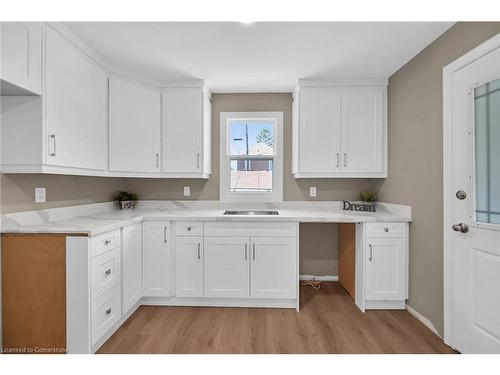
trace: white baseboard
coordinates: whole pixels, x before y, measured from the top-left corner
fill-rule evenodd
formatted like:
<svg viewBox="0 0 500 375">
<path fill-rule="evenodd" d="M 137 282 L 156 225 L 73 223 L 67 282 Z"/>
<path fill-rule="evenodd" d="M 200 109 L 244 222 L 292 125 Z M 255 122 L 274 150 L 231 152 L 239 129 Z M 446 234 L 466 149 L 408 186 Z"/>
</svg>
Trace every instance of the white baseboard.
<svg viewBox="0 0 500 375">
<path fill-rule="evenodd" d="M 430 320 L 421 314 L 417 312 L 417 311 L 407 304 L 406 305 L 406 309 L 407 311 L 421 322 L 429 329 L 435 334 L 439 337 L 442 338 L 438 332 L 438 331 Z"/>
<path fill-rule="evenodd" d="M 338 276 L 328 275 L 324 276 L 306 275 L 300 275 L 300 280 L 309 280 L 328 281 L 338 281 Z"/>
</svg>

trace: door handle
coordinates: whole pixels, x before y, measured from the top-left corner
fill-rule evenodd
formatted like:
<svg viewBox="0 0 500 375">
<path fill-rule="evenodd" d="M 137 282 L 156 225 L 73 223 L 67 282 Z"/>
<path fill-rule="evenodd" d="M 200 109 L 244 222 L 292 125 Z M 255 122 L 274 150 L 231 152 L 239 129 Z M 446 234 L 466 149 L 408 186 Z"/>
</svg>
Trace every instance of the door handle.
<svg viewBox="0 0 500 375">
<path fill-rule="evenodd" d="M 201 245 L 202 244 L 198 243 L 197 248 L 197 252 L 198 260 L 202 259 L 201 258 Z"/>
<path fill-rule="evenodd" d="M 159 166 L 159 153 L 156 153 L 156 168 L 160 167 Z"/>
<path fill-rule="evenodd" d="M 167 243 L 167 227 L 164 227 L 164 243 Z"/>
<path fill-rule="evenodd" d="M 372 261 L 373 259 L 373 249 L 371 243 L 369 246 L 369 261 Z"/>
<path fill-rule="evenodd" d="M 344 155 L 344 165 L 342 166 L 347 167 L 347 157 L 346 153 L 342 154 Z"/>
<path fill-rule="evenodd" d="M 200 168 L 200 153 L 197 153 L 197 160 L 196 158 L 197 162 L 197 168 Z"/>
<path fill-rule="evenodd" d="M 336 153 L 336 167 L 339 168 L 340 156 L 340 154 L 338 153 Z"/>
<path fill-rule="evenodd" d="M 245 244 L 244 253 L 244 259 L 247 260 L 247 244 Z"/>
<path fill-rule="evenodd" d="M 110 275 L 111 273 L 111 269 L 107 269 L 105 272 L 106 275 Z"/>
<path fill-rule="evenodd" d="M 463 223 L 458 223 L 460 224 L 456 224 L 452 225 L 452 229 L 457 232 L 466 233 L 469 231 L 469 227 L 467 224 Z"/>
<path fill-rule="evenodd" d="M 49 136 L 52 141 L 52 152 L 50 152 L 49 156 L 56 156 L 56 135 L 54 134 L 50 134 L 50 136 Z"/>
<path fill-rule="evenodd" d="M 252 245 L 253 255 L 252 254 L 253 258 L 253 262 L 254 260 L 255 262 L 256 256 L 255 244 Z"/>
</svg>

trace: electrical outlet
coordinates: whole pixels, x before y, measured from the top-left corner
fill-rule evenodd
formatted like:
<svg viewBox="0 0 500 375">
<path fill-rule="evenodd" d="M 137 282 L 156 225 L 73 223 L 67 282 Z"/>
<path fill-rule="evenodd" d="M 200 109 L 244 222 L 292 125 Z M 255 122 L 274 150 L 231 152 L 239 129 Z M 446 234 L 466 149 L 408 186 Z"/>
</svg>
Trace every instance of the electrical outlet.
<svg viewBox="0 0 500 375">
<path fill-rule="evenodd" d="M 35 202 L 38 203 L 42 203 L 46 202 L 46 188 L 35 188 Z"/>
<path fill-rule="evenodd" d="M 184 196 L 189 196 L 191 195 L 190 190 L 190 186 L 184 186 Z"/>
<path fill-rule="evenodd" d="M 310 197 L 316 197 L 317 195 L 317 191 L 316 187 L 310 187 Z"/>
</svg>

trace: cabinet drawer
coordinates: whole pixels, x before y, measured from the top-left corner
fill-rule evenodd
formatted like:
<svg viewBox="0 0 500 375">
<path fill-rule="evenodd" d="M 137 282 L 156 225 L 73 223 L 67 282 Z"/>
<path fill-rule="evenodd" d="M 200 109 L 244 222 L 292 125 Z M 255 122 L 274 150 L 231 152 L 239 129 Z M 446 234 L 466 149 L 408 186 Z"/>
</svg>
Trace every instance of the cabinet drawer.
<svg viewBox="0 0 500 375">
<path fill-rule="evenodd" d="M 120 287 L 116 285 L 116 287 L 108 291 L 92 303 L 92 344 L 94 344 L 121 318 L 121 298 Z"/>
<path fill-rule="evenodd" d="M 116 248 L 110 251 L 92 259 L 91 263 L 92 285 L 92 300 L 94 300 L 102 295 L 102 294 L 111 289 L 120 283 L 121 266 L 120 261 L 120 248 Z"/>
<path fill-rule="evenodd" d="M 396 223 L 384 222 L 379 222 L 375 223 L 366 223 L 366 237 L 381 237 L 402 238 L 406 237 L 406 233 L 407 223 L 400 222 Z"/>
<path fill-rule="evenodd" d="M 111 231 L 91 238 L 91 256 L 95 257 L 108 251 L 109 250 L 116 248 L 120 246 L 120 229 L 116 229 L 118 230 Z"/>
<path fill-rule="evenodd" d="M 203 222 L 201 221 L 176 221 L 175 224 L 175 232 L 177 236 L 202 236 L 203 234 Z"/>
</svg>

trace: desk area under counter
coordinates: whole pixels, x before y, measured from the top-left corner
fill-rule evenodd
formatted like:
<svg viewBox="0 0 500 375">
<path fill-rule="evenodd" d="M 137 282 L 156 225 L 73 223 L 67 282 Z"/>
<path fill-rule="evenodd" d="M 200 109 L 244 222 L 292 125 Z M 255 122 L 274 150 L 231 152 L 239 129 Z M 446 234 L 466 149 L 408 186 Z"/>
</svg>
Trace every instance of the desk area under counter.
<svg viewBox="0 0 500 375">
<path fill-rule="evenodd" d="M 408 291 L 408 238 L 411 207 L 379 203 L 378 213 L 344 213 L 339 202 L 289 202 L 258 205 L 227 204 L 220 202 L 141 202 L 136 210 L 129 212 L 118 212 L 105 204 L 46 210 L 42 214 L 3 214 L 3 234 L 15 233 L 18 238 L 31 238 L 29 250 L 37 248 L 36 237 L 45 234 L 57 234 L 64 238 L 66 287 L 65 297 L 66 321 L 62 329 L 65 335 L 64 350 L 71 353 L 95 352 L 140 305 L 259 307 L 300 309 L 299 288 L 299 243 L 300 223 L 338 223 L 339 236 L 339 281 L 351 295 L 359 309 L 404 309 Z M 280 213 L 275 216 L 230 217 L 223 215 L 224 209 L 275 209 Z M 9 267 L 8 257 L 16 254 L 3 236 L 3 267 Z M 14 301 L 7 300 L 4 292 L 4 304 L 29 304 L 30 298 Z M 9 290 L 8 273 L 2 273 L 5 290 Z M 9 333 L 4 330 L 4 347 L 9 345 Z M 5 320 L 20 317 L 6 315 L 2 326 L 13 324 Z"/>
</svg>

